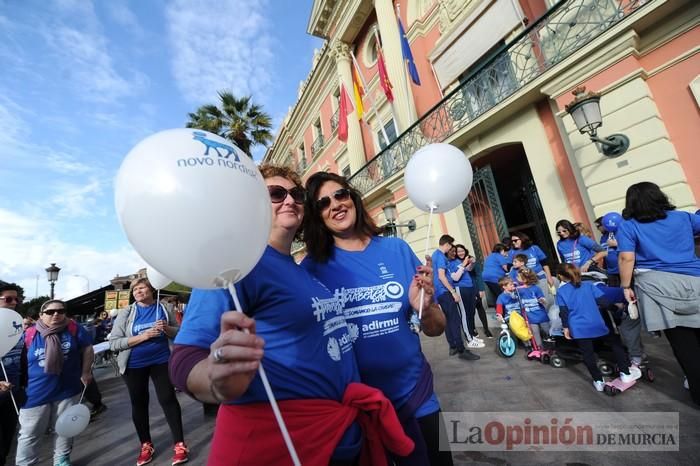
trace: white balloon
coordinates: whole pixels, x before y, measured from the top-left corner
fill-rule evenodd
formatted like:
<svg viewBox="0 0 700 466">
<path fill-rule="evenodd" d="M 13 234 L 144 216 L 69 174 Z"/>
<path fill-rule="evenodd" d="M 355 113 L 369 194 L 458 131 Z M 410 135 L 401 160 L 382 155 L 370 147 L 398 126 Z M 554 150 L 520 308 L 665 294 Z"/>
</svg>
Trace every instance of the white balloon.
<svg viewBox="0 0 700 466">
<path fill-rule="evenodd" d="M 444 143 L 434 143 L 426 146 L 416 151 L 407 164 L 404 175 L 404 182 L 409 197 L 416 207 L 428 213 L 432 208 L 435 213 L 446 212 L 455 208 L 461 204 L 467 196 L 472 186 L 473 176 L 472 168 L 465 154 L 455 146 Z"/>
<path fill-rule="evenodd" d="M 195 129 L 173 129 L 157 133 L 141 141 L 127 155 L 118 172 L 115 185 L 115 204 L 118 217 L 130 243 L 149 265 L 180 284 L 201 288 L 215 288 L 241 279 L 254 267 L 264 251 L 270 231 L 271 206 L 267 188 L 253 160 L 230 142 L 214 134 Z"/>
<path fill-rule="evenodd" d="M 160 290 L 168 286 L 173 281 L 150 266 L 148 266 L 146 274 L 148 279 L 150 283 L 155 289 Z"/>
<path fill-rule="evenodd" d="M 2 357 L 15 347 L 22 335 L 23 331 L 23 327 L 22 325 L 23 319 L 20 314 L 10 309 L 0 309 L 0 357 Z"/>
<path fill-rule="evenodd" d="M 55 425 L 55 431 L 60 436 L 69 438 L 77 436 L 85 430 L 90 420 L 90 412 L 86 405 L 82 404 L 76 404 L 66 409 L 58 418 Z"/>
</svg>

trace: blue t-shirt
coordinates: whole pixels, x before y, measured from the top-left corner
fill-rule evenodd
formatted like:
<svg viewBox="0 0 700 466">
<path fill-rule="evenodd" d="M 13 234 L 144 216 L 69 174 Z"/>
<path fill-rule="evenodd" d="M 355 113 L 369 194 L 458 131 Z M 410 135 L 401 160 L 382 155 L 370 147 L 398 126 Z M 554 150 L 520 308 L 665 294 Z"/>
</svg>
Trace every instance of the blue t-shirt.
<svg viewBox="0 0 700 466">
<path fill-rule="evenodd" d="M 496 252 L 488 255 L 485 260 L 482 275 L 484 281 L 486 282 L 497 283 L 506 273 L 502 266 L 510 264 L 508 257 L 502 255 L 502 254 Z"/>
<path fill-rule="evenodd" d="M 700 216 L 681 211 L 667 211 L 667 218 L 647 223 L 641 223 L 633 219 L 627 220 L 620 225 L 617 234 L 618 252 L 635 252 L 635 268 L 648 269 L 694 276 L 700 276 L 700 259 L 695 255 L 694 236 L 700 233 Z"/>
<path fill-rule="evenodd" d="M 514 268 L 513 266 L 509 271 L 507 275 L 511 278 L 515 285 L 517 286 L 522 284 L 518 278 L 519 269 Z"/>
<path fill-rule="evenodd" d="M 575 239 L 560 239 L 557 244 L 557 249 L 563 262 L 572 264 L 579 268 L 588 261 L 593 258 L 596 250 L 602 250 L 602 248 L 593 240 L 587 236 L 581 235 Z"/>
<path fill-rule="evenodd" d="M 613 233 L 607 232 L 602 235 L 600 243 L 603 248 L 607 251 L 607 255 L 605 260 L 606 264 L 606 269 L 608 274 L 619 274 L 618 257 L 618 248 L 614 247 L 608 246 L 608 238 L 616 239 Z"/>
<path fill-rule="evenodd" d="M 537 299 L 545 297 L 541 289 L 536 284 L 519 288 L 517 290 L 520 295 L 521 301 L 527 313 L 528 321 L 533 324 L 538 324 L 546 322 L 549 322 L 549 318 L 546 309 Z"/>
<path fill-rule="evenodd" d="M 132 369 L 167 363 L 170 355 L 167 335 L 163 334 L 157 337 L 152 338 L 132 347 L 129 357 L 127 367 Z M 136 336 L 141 334 L 152 328 L 158 319 L 167 321 L 167 314 L 162 304 L 154 303 L 149 306 L 142 306 L 136 303 L 132 307 L 132 312 L 137 312 L 132 327 L 132 334 Z"/>
<path fill-rule="evenodd" d="M 519 301 L 515 292 L 511 293 L 513 294 L 503 291 L 498 297 L 496 301 L 496 305 L 503 305 L 504 318 L 509 317 L 511 312 L 520 310 L 520 305 Z"/>
<path fill-rule="evenodd" d="M 449 291 L 439 279 L 439 269 L 444 269 L 446 278 L 450 281 L 448 266 L 448 260 L 445 254 L 440 249 L 436 249 L 432 255 L 433 278 L 434 282 L 434 296 L 436 298 Z"/>
<path fill-rule="evenodd" d="M 583 338 L 595 338 L 609 334 L 609 330 L 602 317 L 597 304 L 596 299 L 604 296 L 604 293 L 591 282 L 583 281 L 578 289 L 570 283 L 566 283 L 559 287 L 556 296 L 556 303 L 560 308 L 560 312 L 564 327 L 568 326 L 572 338 L 576 339 Z M 561 309 L 564 305 L 568 310 L 568 316 L 565 316 Z"/>
<path fill-rule="evenodd" d="M 77 325 L 77 332 L 74 337 L 67 328 L 60 334 L 61 344 L 64 359 L 62 372 L 57 375 L 44 373 L 45 357 L 45 340 L 37 330 L 27 351 L 28 377 L 28 385 L 26 390 L 27 400 L 23 408 L 30 408 L 66 399 L 76 395 L 81 392 L 83 386 L 80 379 L 82 371 L 82 349 L 93 344 L 89 334 L 82 326 Z"/>
<path fill-rule="evenodd" d="M 235 286 L 243 310 L 256 320 L 256 334 L 265 340 L 263 365 L 276 399 L 329 399 L 341 401 L 347 385 L 360 380 L 351 341 L 356 338 L 358 329 L 347 325 L 339 297 L 330 293 L 324 285 L 296 264 L 291 256 L 282 254 L 268 245 L 262 257 L 252 271 Z M 194 289 L 190 298 L 179 333 L 175 339 L 175 344 L 195 346 L 209 350 L 210 346 L 219 336 L 221 314 L 236 308 L 228 291 L 224 289 L 210 290 Z M 257 373 L 245 393 L 231 404 L 267 402 L 267 397 L 260 377 Z M 361 433 L 358 424 L 352 424 L 336 449 L 336 454 L 343 449 L 354 449 L 350 456 L 359 452 Z"/>
<path fill-rule="evenodd" d="M 532 245 L 525 249 L 513 249 L 508 253 L 511 260 L 511 262 L 515 255 L 522 254 L 526 255 L 528 259 L 525 265 L 528 269 L 533 270 L 537 274 L 539 279 L 547 277 L 546 276 L 541 262 L 546 260 L 546 256 L 542 250 L 536 245 Z"/>
<path fill-rule="evenodd" d="M 461 287 L 470 288 L 474 286 L 471 276 L 468 270 L 464 269 L 460 279 L 456 281 L 451 278 L 451 274 L 457 272 L 459 268 L 463 261 L 458 259 L 453 259 L 455 260 L 448 261 L 448 267 L 447 276 L 451 283 L 456 287 Z"/>
<path fill-rule="evenodd" d="M 307 256 L 301 264 L 343 300 L 345 316 L 357 339 L 353 343 L 362 382 L 379 389 L 399 408 L 406 402 L 416 386 L 424 360 L 420 345 L 419 336 L 410 329 L 407 316 L 413 312 L 408 295 L 410 284 L 420 262 L 407 243 L 397 238 L 374 237 L 363 251 L 347 251 L 336 247 L 326 264 L 316 263 Z M 415 414 L 418 418 L 440 409 L 435 395 L 430 400 L 422 405 Z"/>
</svg>

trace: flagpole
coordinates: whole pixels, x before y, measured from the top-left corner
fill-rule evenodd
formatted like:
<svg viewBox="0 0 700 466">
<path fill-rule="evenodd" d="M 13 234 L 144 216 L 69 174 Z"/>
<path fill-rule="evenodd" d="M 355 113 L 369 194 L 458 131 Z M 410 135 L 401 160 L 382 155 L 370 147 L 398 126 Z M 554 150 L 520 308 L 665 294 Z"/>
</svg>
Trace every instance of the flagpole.
<svg viewBox="0 0 700 466">
<path fill-rule="evenodd" d="M 390 105 L 393 121 L 394 119 L 395 128 L 397 133 L 400 133 L 399 126 L 400 128 L 399 121 L 396 117 L 396 111 L 394 103 L 390 101 Z M 380 37 L 376 28 L 373 31 L 378 50 L 380 51 L 383 57 L 383 48 L 381 45 Z M 388 77 L 388 70 L 387 75 Z"/>
<path fill-rule="evenodd" d="M 406 60 L 403 56 L 403 51 L 402 54 L 402 59 L 404 71 L 406 75 L 406 79 L 404 80 L 404 84 L 406 95 L 407 102 L 411 115 L 409 115 L 412 121 L 407 126 L 407 128 L 411 126 L 411 124 L 417 120 L 417 116 L 415 106 L 410 104 L 411 101 L 410 96 L 411 88 L 410 90 L 409 78 L 412 79 L 409 72 L 408 72 Z M 397 26 L 400 21 L 400 6 L 397 2 L 395 9 L 397 24 Z M 402 27 L 399 27 L 399 31 L 401 31 Z M 403 41 L 403 36 L 400 40 Z M 408 39 L 406 36 L 406 42 Z M 406 33 L 404 29 L 404 34 Z"/>
<path fill-rule="evenodd" d="M 355 73 L 364 89 L 374 115 L 380 127 L 382 135 L 387 146 L 388 146 L 390 142 L 386 133 L 383 123 L 379 117 L 378 111 L 377 111 L 374 99 L 371 96 L 364 80 L 360 71 L 359 66 L 352 50 L 350 50 L 350 54 L 355 68 Z"/>
</svg>

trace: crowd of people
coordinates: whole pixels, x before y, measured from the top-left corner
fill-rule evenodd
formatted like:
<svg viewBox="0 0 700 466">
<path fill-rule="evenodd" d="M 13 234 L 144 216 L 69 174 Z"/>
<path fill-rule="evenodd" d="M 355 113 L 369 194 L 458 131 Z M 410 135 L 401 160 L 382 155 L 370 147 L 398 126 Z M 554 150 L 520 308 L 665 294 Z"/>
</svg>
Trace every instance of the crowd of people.
<svg viewBox="0 0 700 466">
<path fill-rule="evenodd" d="M 700 263 L 693 238 L 700 233 L 700 215 L 678 211 L 654 183 L 639 183 L 628 188 L 623 222 L 614 232 L 606 230 L 602 217 L 594 222 L 602 237 L 598 242 L 584 225 L 562 220 L 556 223 L 558 260 L 550 257 L 523 231 L 502 239 L 480 263 L 448 233 L 439 238 L 436 250 L 422 262 L 403 239 L 382 236 L 358 193 L 343 176 L 323 172 L 312 175 L 305 183 L 288 167 L 265 165 L 260 167 L 272 204 L 272 227 L 264 254 L 253 270 L 230 290 L 193 290 L 184 317 L 175 315 L 171 305 L 158 302 L 148 279 L 139 278 L 130 285 L 135 302 L 112 318 L 104 314 L 94 325 L 94 334 L 68 317 L 66 303 L 57 299 L 44 302 L 36 321 L 24 320 L 24 335 L 3 359 L 8 378 L 0 382 L 0 464 L 4 464 L 19 424 L 16 464 L 22 466 L 37 463 L 38 439 L 61 413 L 76 402 L 83 388 L 92 386 L 93 341 L 108 340 L 131 402 L 131 413 L 139 445 L 136 466 L 152 462 L 156 449 L 150 434 L 148 386 L 151 380 L 172 436 L 173 466 L 189 460 L 176 388 L 203 403 L 221 404 L 208 457 L 209 465 L 288 463 L 290 453 L 307 465 L 452 465 L 451 451 L 440 448 L 440 437 L 445 435 L 431 367 L 421 348 L 420 333 L 433 338 L 445 333 L 449 356 L 475 363 L 492 334 L 485 308 L 487 291 L 492 295 L 498 320 L 510 322 L 524 316 L 532 336 L 527 349 L 533 355 L 556 335 L 577 345 L 598 391 L 606 384 L 596 362 L 595 343 L 601 340 L 612 348 L 622 382 L 634 382 L 645 355 L 641 341 L 642 331 L 664 332 L 685 375 L 693 402 L 700 407 Z M 54 465 L 69 465 L 72 439 L 55 435 Z M 14 309 L 18 302 L 18 287 L 6 283 L 0 289 L 0 307 Z M 290 437 L 280 435 L 278 421 L 269 402 L 269 383 Z M 307 255 L 299 265 L 290 254 L 294 240 L 305 241 Z M 21 405 L 18 418 L 8 398 L 10 391 Z M 615 326 L 606 315 L 599 309 L 613 309 Z M 249 441 L 253 432 L 265 442 Z M 585 280 L 595 272 L 598 281 Z M 483 327 L 475 328 L 477 314 Z"/>
</svg>

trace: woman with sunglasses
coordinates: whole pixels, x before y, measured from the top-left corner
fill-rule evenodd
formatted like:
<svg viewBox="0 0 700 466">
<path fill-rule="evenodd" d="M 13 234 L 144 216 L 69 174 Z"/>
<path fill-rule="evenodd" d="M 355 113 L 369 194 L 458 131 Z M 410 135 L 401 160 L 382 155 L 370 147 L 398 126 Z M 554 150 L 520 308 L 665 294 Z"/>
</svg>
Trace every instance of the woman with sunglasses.
<svg viewBox="0 0 700 466">
<path fill-rule="evenodd" d="M 260 169 L 272 202 L 272 227 L 263 256 L 250 273 L 235 285 L 244 313 L 229 311 L 235 306 L 228 290 L 193 290 L 170 363 L 171 378 L 176 385 L 200 401 L 220 404 L 208 465 L 249 464 L 291 464 L 257 369 L 262 363 L 302 464 L 354 465 L 362 445 L 362 431 L 354 420 L 357 409 L 349 406 L 357 397 L 357 389 L 388 409 L 381 422 L 394 422 L 393 439 L 402 439 L 397 449 L 406 455 L 413 446 L 403 433 L 389 402 L 378 390 L 370 391 L 360 383 L 352 346 L 353 333 L 346 324 L 339 299 L 317 280 L 296 264 L 291 254 L 291 247 L 304 217 L 305 192 L 298 175 L 287 167 L 262 165 Z"/>
<path fill-rule="evenodd" d="M 509 252 L 511 260 L 515 255 L 522 254 L 527 256 L 526 268 L 535 272 L 538 278 L 538 286 L 542 291 L 547 300 L 549 305 L 553 304 L 554 298 L 549 288 L 555 284 L 555 280 L 547 263 L 547 257 L 540 247 L 534 244 L 528 235 L 523 232 L 515 232 L 511 237 L 512 250 Z"/>
<path fill-rule="evenodd" d="M 149 463 L 153 460 L 155 450 L 151 440 L 149 416 L 149 378 L 153 382 L 158 400 L 172 434 L 174 454 L 171 465 L 187 463 L 189 451 L 184 442 L 181 409 L 172 384 L 168 376 L 168 362 L 170 354 L 169 339 L 173 339 L 179 330 L 170 308 L 155 300 L 156 292 L 147 278 L 138 278 L 131 283 L 131 291 L 135 302 L 118 314 L 109 338 L 110 350 L 116 353 L 119 370 L 126 385 L 131 403 L 132 418 L 140 443 L 140 452 L 136 462 L 137 466 Z"/>
<path fill-rule="evenodd" d="M 24 343 L 20 338 L 14 347 L 5 354 L 0 354 L 5 369 L 5 373 L 0 372 L 0 466 L 4 466 L 16 435 L 17 415 L 13 402 L 12 395 L 18 403 L 23 394 L 20 387 L 20 362 Z M 0 281 L 0 314 L 8 310 L 14 311 L 19 302 L 20 289 L 16 284 Z"/>
<path fill-rule="evenodd" d="M 351 187 L 345 178 L 333 173 L 320 172 L 311 176 L 306 183 L 308 195 L 304 235 L 308 254 L 302 265 L 342 299 L 346 319 L 350 328 L 362 382 L 379 389 L 392 401 L 406 432 L 417 443 L 414 452 L 407 458 L 394 458 L 395 464 L 452 465 L 451 453 L 439 449 L 439 433 L 444 427 L 439 417 L 440 406 L 433 389 L 431 369 L 421 350 L 419 336 L 410 329 L 409 318 L 422 304 L 422 331 L 429 336 L 438 336 L 444 331 L 445 315 L 433 301 L 431 261 L 424 267 L 408 245 L 401 239 L 378 236 L 379 230 L 364 207 L 359 193 Z"/>
<path fill-rule="evenodd" d="M 557 243 L 557 250 L 563 263 L 569 263 L 579 268 L 582 273 L 588 272 L 590 267 L 597 268 L 597 264 L 605 257 L 606 253 L 602 246 L 586 235 L 582 235 L 570 221 L 564 219 L 557 222 L 555 228 L 560 239 Z"/>
<path fill-rule="evenodd" d="M 36 325 L 25 332 L 22 359 L 26 371 L 23 375 L 26 381 L 26 401 L 20 410 L 19 419 L 20 426 L 16 457 L 16 466 L 37 465 L 39 457 L 39 443 L 47 430 L 65 410 L 77 402 L 83 386 L 89 384 L 92 379 L 91 369 L 94 357 L 91 338 L 87 331 L 73 320 L 66 317 L 66 304 L 59 300 L 49 300 L 42 305 Z M 53 466 L 70 466 L 70 456 L 73 440 L 56 434 L 53 458 Z"/>
</svg>

